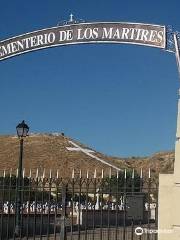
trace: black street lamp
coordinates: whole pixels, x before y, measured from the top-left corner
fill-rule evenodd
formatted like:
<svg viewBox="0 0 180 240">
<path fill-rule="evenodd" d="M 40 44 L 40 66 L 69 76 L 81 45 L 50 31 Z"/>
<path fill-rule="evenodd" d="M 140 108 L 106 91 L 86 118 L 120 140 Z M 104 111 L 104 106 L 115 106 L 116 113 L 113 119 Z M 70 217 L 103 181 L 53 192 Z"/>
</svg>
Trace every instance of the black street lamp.
<svg viewBox="0 0 180 240">
<path fill-rule="evenodd" d="M 21 123 L 16 126 L 17 133 L 20 143 L 20 151 L 19 158 L 18 175 L 17 183 L 16 194 L 16 213 L 15 211 L 16 217 L 15 234 L 16 236 L 20 236 L 21 230 L 21 208 L 22 202 L 21 204 L 21 199 L 22 193 L 21 195 L 22 177 L 22 168 L 23 150 L 23 141 L 24 137 L 26 137 L 28 133 L 29 129 L 28 125 L 26 124 L 25 123 L 24 119 Z"/>
</svg>

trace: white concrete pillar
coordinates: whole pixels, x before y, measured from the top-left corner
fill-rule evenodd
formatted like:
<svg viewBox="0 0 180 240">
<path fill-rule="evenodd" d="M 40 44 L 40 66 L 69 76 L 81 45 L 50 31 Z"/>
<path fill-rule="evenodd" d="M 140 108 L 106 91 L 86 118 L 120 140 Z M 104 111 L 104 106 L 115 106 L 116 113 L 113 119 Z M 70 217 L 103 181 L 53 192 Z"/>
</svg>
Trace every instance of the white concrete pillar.
<svg viewBox="0 0 180 240">
<path fill-rule="evenodd" d="M 176 138 L 175 151 L 174 174 L 160 174 L 159 179 L 159 203 L 158 220 L 159 224 L 158 225 L 159 227 L 158 240 L 170 240 L 168 239 L 175 240 L 180 239 L 180 100 L 178 100 L 178 108 L 177 127 Z M 162 233 L 162 231 L 169 231 L 167 230 L 171 231 L 168 233 Z"/>
</svg>

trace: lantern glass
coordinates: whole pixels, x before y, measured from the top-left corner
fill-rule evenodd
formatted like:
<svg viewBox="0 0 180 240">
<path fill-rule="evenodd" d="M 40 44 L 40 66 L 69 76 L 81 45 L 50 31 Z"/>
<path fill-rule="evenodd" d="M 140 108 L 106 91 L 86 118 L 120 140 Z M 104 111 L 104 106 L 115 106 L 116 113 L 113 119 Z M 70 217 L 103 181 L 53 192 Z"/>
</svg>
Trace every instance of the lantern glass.
<svg viewBox="0 0 180 240">
<path fill-rule="evenodd" d="M 18 137 L 26 137 L 28 133 L 29 129 L 28 125 L 24 123 L 26 122 L 24 120 L 19 124 L 18 124 L 16 128 Z"/>
</svg>

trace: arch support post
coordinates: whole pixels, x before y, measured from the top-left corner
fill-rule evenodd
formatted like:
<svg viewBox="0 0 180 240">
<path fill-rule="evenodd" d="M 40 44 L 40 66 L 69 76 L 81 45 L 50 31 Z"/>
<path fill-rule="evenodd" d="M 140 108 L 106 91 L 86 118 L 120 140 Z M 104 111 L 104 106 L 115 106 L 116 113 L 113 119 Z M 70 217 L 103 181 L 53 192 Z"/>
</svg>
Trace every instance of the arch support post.
<svg viewBox="0 0 180 240">
<path fill-rule="evenodd" d="M 177 64 L 179 75 L 179 79 L 180 77 L 180 49 L 178 41 L 177 35 L 175 32 L 173 36 L 174 36 L 175 53 Z"/>
<path fill-rule="evenodd" d="M 176 134 L 175 151 L 174 174 L 159 174 L 159 202 L 158 223 L 158 240 L 170 240 L 168 239 L 175 240 L 180 239 L 180 203 L 179 205 L 180 199 L 180 96 L 179 94 L 178 104 L 177 127 Z M 174 41 L 175 53 L 179 76 L 180 80 L 180 48 L 176 32 L 173 35 Z"/>
</svg>

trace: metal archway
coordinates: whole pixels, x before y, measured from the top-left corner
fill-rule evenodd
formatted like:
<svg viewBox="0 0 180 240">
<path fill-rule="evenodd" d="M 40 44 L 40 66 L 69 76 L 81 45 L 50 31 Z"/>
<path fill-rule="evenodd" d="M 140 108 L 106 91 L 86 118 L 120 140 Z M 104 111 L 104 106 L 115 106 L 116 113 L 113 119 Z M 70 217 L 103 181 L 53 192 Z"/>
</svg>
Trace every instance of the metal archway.
<svg viewBox="0 0 180 240">
<path fill-rule="evenodd" d="M 101 22 L 87 23 L 79 21 L 75 21 L 71 14 L 70 20 L 66 21 L 55 27 L 48 28 L 39 30 L 32 32 L 27 33 L 13 37 L 0 41 L 0 61 L 4 60 L 11 57 L 23 54 L 29 52 L 43 49 L 53 47 L 76 44 L 95 43 L 120 43 L 141 45 L 146 46 L 159 48 L 171 52 L 175 53 L 176 56 L 179 74 L 180 74 L 180 55 L 179 51 L 180 39 L 180 34 L 177 32 L 173 32 L 172 28 L 161 25 L 148 24 L 142 23 L 111 22 Z"/>
</svg>

